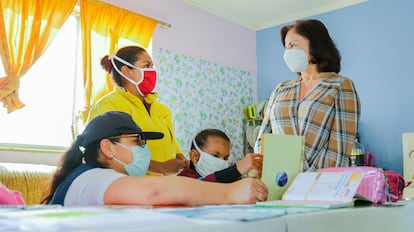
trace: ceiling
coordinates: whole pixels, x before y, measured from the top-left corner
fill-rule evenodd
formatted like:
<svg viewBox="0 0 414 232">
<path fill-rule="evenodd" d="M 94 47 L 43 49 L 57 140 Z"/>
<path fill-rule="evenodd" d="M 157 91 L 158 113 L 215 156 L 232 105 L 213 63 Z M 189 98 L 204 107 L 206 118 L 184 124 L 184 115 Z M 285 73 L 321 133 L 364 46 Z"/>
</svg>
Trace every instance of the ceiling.
<svg viewBox="0 0 414 232">
<path fill-rule="evenodd" d="M 210 13 L 228 20 L 232 22 L 256 31 L 264 29 L 299 19 L 326 12 L 359 3 L 364 2 L 369 0 L 180 0 L 183 2 L 191 5 Z"/>
</svg>

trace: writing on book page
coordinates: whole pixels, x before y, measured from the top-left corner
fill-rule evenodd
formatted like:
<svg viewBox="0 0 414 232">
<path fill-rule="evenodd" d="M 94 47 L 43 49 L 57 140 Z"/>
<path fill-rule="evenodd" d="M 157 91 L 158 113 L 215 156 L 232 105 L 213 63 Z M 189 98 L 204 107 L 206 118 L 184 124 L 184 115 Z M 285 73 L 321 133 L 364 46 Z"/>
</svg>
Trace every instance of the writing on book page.
<svg viewBox="0 0 414 232">
<path fill-rule="evenodd" d="M 352 201 L 354 194 L 360 183 L 363 174 L 356 172 L 344 172 L 340 173 L 336 172 L 326 172 L 322 173 L 312 172 L 308 173 L 301 173 L 297 176 L 292 184 L 285 194 L 283 199 L 290 200 L 298 200 L 321 201 Z"/>
<path fill-rule="evenodd" d="M 317 179 L 319 175 L 319 173 L 315 172 L 310 172 L 306 173 L 306 175 L 302 173 L 296 176 L 296 177 L 291 185 L 283 196 L 282 200 L 304 200 L 309 191 L 312 189 L 312 185 L 314 184 Z"/>
</svg>

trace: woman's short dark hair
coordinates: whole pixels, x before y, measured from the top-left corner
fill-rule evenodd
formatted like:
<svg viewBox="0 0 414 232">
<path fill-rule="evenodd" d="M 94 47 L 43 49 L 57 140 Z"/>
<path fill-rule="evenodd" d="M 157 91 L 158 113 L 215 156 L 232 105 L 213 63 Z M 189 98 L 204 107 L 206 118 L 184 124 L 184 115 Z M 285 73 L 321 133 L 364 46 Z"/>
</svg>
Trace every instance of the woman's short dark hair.
<svg viewBox="0 0 414 232">
<path fill-rule="evenodd" d="M 334 42 L 331 38 L 327 29 L 323 23 L 317 20 L 298 20 L 293 24 L 287 25 L 281 28 L 280 32 L 281 40 L 284 47 L 285 45 L 285 38 L 288 31 L 293 30 L 300 35 L 308 39 L 309 40 L 310 62 L 316 64 L 319 72 L 332 72 L 339 73 L 341 68 L 340 62 L 341 58 L 340 53 L 336 46 Z"/>
<path fill-rule="evenodd" d="M 138 46 L 127 46 L 118 50 L 115 55 L 131 64 L 133 64 L 138 60 L 138 56 L 142 53 L 147 51 L 143 48 Z M 102 58 L 100 63 L 103 69 L 110 73 L 112 78 L 116 85 L 123 87 L 122 81 L 123 79 L 121 75 L 115 70 L 114 71 L 113 65 L 111 61 L 112 58 L 108 55 L 107 55 Z M 118 69 L 121 70 L 121 67 L 126 65 L 119 61 L 115 59 L 114 58 L 114 62 Z"/>
</svg>

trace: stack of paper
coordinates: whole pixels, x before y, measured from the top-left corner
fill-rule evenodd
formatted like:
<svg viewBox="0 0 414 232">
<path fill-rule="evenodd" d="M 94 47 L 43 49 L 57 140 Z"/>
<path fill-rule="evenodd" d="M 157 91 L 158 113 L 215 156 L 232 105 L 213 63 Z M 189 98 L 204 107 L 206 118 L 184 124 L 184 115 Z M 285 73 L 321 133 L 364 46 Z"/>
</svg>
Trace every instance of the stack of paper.
<svg viewBox="0 0 414 232">
<path fill-rule="evenodd" d="M 66 207 L 50 209 L 29 209 L 0 211 L 0 231 L 90 231 L 101 231 L 110 229 L 113 231 L 120 231 L 130 229 L 136 229 L 138 225 L 140 229 L 153 226 L 162 221 L 164 225 L 175 225 L 188 223 L 185 217 L 177 215 L 157 212 L 144 208 L 130 206 L 130 208 L 125 208 L 83 207 Z"/>
<path fill-rule="evenodd" d="M 282 209 L 267 209 L 253 205 L 213 205 L 193 207 L 181 208 L 171 208 L 153 209 L 157 211 L 175 214 L 191 218 L 204 219 L 240 221 L 247 221 L 258 220 L 281 216 L 286 214 L 286 211 Z"/>
</svg>

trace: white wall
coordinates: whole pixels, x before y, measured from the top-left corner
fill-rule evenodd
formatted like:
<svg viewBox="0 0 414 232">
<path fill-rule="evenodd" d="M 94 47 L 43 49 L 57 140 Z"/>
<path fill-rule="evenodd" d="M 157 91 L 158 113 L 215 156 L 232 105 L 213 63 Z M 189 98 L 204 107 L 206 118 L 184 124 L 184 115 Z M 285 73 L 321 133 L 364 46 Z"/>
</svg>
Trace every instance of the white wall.
<svg viewBox="0 0 414 232">
<path fill-rule="evenodd" d="M 103 0 L 106 2 L 121 8 L 123 8 L 163 21 L 170 23 L 173 27 L 165 29 L 157 27 L 153 35 L 153 46 L 159 48 L 165 48 L 178 53 L 181 53 L 222 65 L 232 67 L 250 72 L 256 76 L 256 32 L 243 27 L 226 20 L 200 10 L 194 7 L 177 0 Z"/>
</svg>

